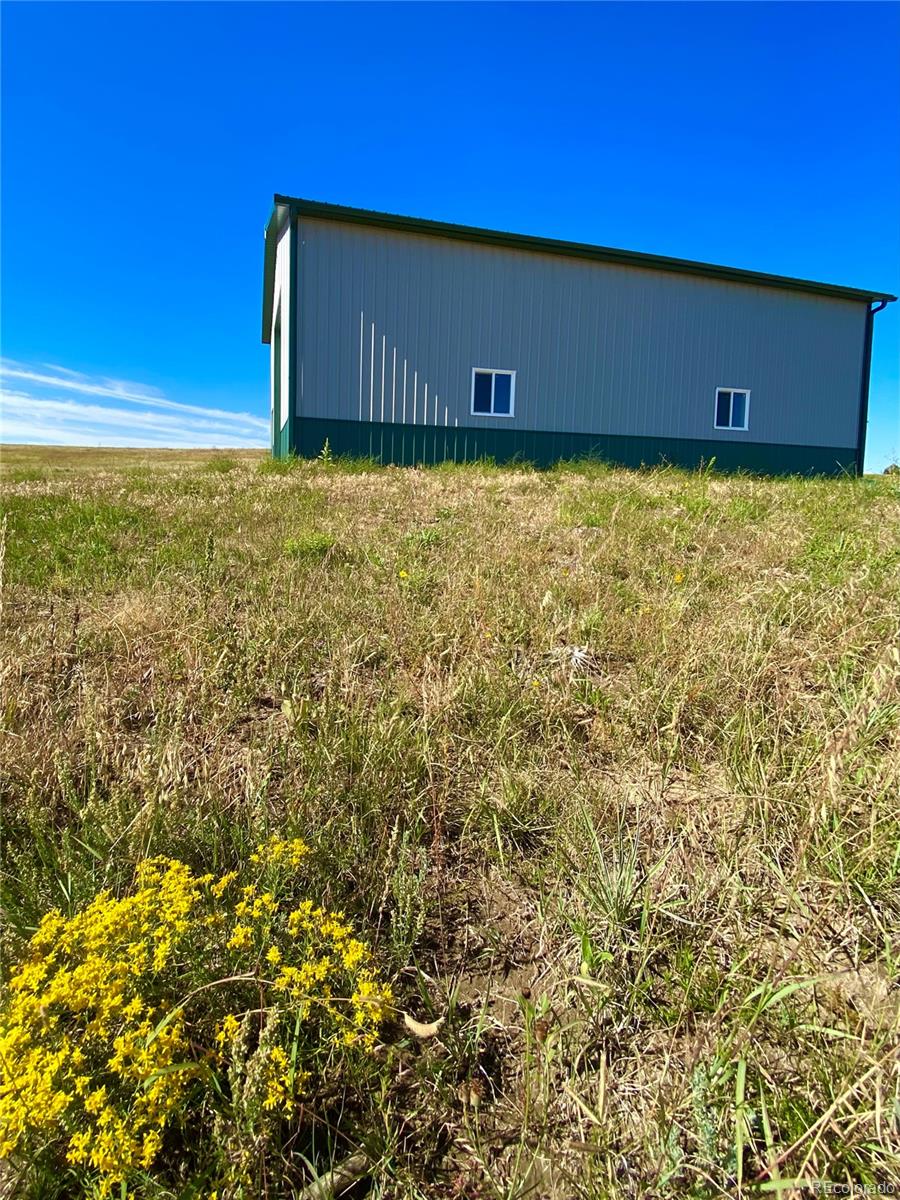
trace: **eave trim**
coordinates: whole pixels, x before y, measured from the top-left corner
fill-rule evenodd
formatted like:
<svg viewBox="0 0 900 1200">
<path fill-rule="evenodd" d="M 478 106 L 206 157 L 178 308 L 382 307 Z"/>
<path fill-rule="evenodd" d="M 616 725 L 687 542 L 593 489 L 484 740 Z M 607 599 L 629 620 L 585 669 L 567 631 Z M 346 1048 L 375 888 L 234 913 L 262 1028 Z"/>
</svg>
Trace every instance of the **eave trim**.
<svg viewBox="0 0 900 1200">
<path fill-rule="evenodd" d="M 600 246 L 486 229 L 360 209 L 276 194 L 274 198 L 276 207 L 287 206 L 296 215 L 353 224 L 373 226 L 397 231 L 552 254 L 682 274 L 690 274 L 715 279 L 865 302 L 878 301 L 893 302 L 898 298 L 891 294 L 695 261 Z M 267 254 L 269 237 L 267 230 Z"/>
</svg>

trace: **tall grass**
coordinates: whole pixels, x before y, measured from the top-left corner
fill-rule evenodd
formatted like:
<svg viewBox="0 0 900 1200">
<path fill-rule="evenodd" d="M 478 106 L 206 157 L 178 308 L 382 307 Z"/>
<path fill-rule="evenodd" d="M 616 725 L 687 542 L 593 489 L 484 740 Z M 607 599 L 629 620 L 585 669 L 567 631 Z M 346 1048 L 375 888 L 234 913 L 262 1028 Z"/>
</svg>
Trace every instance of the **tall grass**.
<svg viewBox="0 0 900 1200">
<path fill-rule="evenodd" d="M 68 456 L 63 466 L 34 453 L 8 481 L 2 696 L 5 952 L 12 961 L 46 910 L 73 912 L 103 888 L 126 889 L 136 862 L 154 853 L 177 856 L 198 871 L 229 871 L 265 836 L 299 828 L 309 840 L 316 892 L 363 931 L 407 1012 L 444 1023 L 426 1039 L 386 1028 L 377 1071 L 343 1106 L 325 1093 L 297 1114 L 284 1136 L 304 1139 L 327 1117 L 334 1164 L 357 1156 L 372 1196 L 618 1197 L 801 1194 L 815 1182 L 899 1183 L 900 951 L 900 505 L 893 481 L 771 481 L 569 464 L 551 472 L 494 467 L 403 471 L 330 461 L 260 470 L 258 458 Z M 67 1195 L 64 1184 L 23 1180 L 25 1193 Z"/>
</svg>

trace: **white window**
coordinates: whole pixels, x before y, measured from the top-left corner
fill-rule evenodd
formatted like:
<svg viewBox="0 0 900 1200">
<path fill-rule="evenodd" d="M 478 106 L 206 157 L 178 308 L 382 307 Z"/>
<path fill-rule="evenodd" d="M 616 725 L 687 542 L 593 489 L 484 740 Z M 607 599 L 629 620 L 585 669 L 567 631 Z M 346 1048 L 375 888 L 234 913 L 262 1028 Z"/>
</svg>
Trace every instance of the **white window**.
<svg viewBox="0 0 900 1200">
<path fill-rule="evenodd" d="M 510 417 L 514 415 L 516 371 L 472 368 L 471 412 L 473 415 Z"/>
<path fill-rule="evenodd" d="M 749 416 L 750 394 L 749 389 L 717 388 L 716 392 L 715 415 L 714 426 L 718 429 L 726 429 L 744 431 L 749 429 Z"/>
</svg>

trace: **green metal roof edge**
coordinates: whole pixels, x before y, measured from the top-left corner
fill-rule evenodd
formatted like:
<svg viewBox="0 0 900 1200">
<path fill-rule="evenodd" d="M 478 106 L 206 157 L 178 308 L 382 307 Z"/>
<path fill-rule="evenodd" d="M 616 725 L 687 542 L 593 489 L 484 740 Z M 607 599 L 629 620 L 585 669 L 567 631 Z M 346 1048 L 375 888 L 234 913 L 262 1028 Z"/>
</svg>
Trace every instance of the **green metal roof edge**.
<svg viewBox="0 0 900 1200">
<path fill-rule="evenodd" d="M 890 294 L 700 262 L 594 245 L 486 229 L 360 209 L 276 194 L 274 200 L 276 206 L 287 206 L 292 214 L 340 222 L 367 225 L 400 231 L 541 252 L 684 274 L 698 275 L 710 278 L 787 290 L 810 292 L 826 296 L 865 302 L 881 300 L 891 303 L 898 298 Z M 271 315 L 271 298 L 267 308 Z"/>
</svg>

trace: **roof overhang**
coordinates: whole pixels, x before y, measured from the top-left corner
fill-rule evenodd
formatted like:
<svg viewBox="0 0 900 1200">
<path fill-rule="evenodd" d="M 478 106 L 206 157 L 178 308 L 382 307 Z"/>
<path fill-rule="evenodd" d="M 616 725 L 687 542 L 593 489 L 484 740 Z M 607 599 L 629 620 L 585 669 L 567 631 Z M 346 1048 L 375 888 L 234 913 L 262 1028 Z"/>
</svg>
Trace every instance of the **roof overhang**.
<svg viewBox="0 0 900 1200">
<path fill-rule="evenodd" d="M 291 203 L 276 195 L 273 210 L 265 230 L 262 328 L 262 342 L 266 344 L 270 343 L 271 337 L 274 297 L 275 273 L 277 246 L 283 231 L 291 218 Z"/>
<path fill-rule="evenodd" d="M 681 274 L 687 274 L 757 286 L 809 293 L 869 304 L 876 301 L 893 302 L 898 298 L 891 294 L 700 262 L 588 244 L 524 235 L 365 210 L 275 194 L 275 207 L 267 228 L 263 316 L 263 342 L 269 342 L 273 304 L 275 248 L 285 223 L 297 215 L 345 223 L 365 225 L 403 232 L 499 246 Z"/>
</svg>

